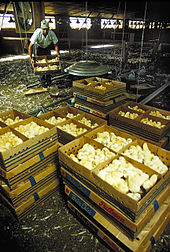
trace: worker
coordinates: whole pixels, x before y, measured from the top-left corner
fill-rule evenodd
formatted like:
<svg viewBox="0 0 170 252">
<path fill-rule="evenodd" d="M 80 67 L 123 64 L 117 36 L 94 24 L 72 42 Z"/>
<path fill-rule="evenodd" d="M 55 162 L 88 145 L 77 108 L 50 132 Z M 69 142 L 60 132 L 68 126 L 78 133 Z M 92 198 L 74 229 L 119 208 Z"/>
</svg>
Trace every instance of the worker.
<svg viewBox="0 0 170 252">
<path fill-rule="evenodd" d="M 35 56 L 50 55 L 51 53 L 51 49 L 55 48 L 58 58 L 60 57 L 59 50 L 57 43 L 58 43 L 58 39 L 53 31 L 49 29 L 49 22 L 46 20 L 42 20 L 41 23 L 41 28 L 37 28 L 30 39 L 30 43 L 29 46 L 28 51 L 30 58 L 31 65 L 33 66 L 34 63 L 32 55 L 33 53 L 33 48 L 34 46 Z M 51 75 L 40 75 L 40 82 L 43 87 L 46 87 L 51 85 Z M 54 47 L 53 45 L 54 43 Z M 47 81 L 47 85 L 46 83 Z"/>
</svg>

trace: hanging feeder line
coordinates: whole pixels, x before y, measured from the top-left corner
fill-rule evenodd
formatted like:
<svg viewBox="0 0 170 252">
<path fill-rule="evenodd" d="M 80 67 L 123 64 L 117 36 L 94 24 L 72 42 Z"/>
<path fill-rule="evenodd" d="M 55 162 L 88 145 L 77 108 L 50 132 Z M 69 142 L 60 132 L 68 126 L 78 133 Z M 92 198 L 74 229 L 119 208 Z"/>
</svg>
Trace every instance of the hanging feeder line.
<svg viewBox="0 0 170 252">
<path fill-rule="evenodd" d="M 88 58 L 88 34 L 87 27 L 85 31 L 86 37 L 86 61 Z M 87 12 L 87 0 L 85 3 L 85 9 Z M 91 12 L 90 12 L 88 16 L 90 16 Z M 87 19 L 86 17 L 85 22 Z"/>
<path fill-rule="evenodd" d="M 16 8 L 16 6 L 15 2 L 13 2 L 14 10 L 16 18 L 16 20 L 18 25 L 20 38 L 21 40 L 21 45 L 23 52 L 24 55 L 24 45 L 23 44 L 21 31 L 19 23 L 18 16 Z M 28 80 L 28 70 L 27 65 L 25 60 L 25 64 L 26 70 L 27 78 Z M 24 26 L 25 31 L 26 35 L 26 39 L 27 37 L 28 39 L 27 34 L 25 27 L 25 23 Z M 23 12 L 23 15 L 25 18 L 24 14 Z M 27 87 L 27 84 L 26 85 Z"/>
<path fill-rule="evenodd" d="M 86 53 L 85 51 L 86 56 L 86 60 L 87 60 L 88 54 L 88 32 L 86 27 L 85 34 L 86 35 L 85 38 L 86 45 L 85 49 Z M 82 29 L 84 23 L 86 23 L 87 19 L 87 17 L 88 19 L 93 11 L 90 11 L 88 15 L 85 19 L 81 27 L 79 28 Z M 87 13 L 87 0 L 85 3 L 85 10 Z M 82 52 L 83 50 L 83 31 L 82 33 Z M 82 55 L 81 56 L 82 58 Z"/>
<path fill-rule="evenodd" d="M 126 3 L 125 1 L 124 14 L 123 23 L 122 38 L 122 42 L 121 53 L 120 68 L 120 72 L 119 70 L 120 74 L 122 73 L 122 69 L 123 57 L 123 52 L 124 48 L 123 50 L 124 44 L 124 40 L 125 26 L 125 22 L 126 8 Z"/>
<path fill-rule="evenodd" d="M 88 32 L 86 28 L 86 60 L 82 60 L 78 62 L 77 62 L 70 66 L 65 69 L 64 71 L 69 73 L 70 74 L 77 76 L 89 76 L 87 77 L 93 76 L 97 76 L 101 75 L 106 74 L 110 71 L 109 70 L 105 65 L 102 65 L 94 61 L 87 60 L 88 52 Z M 87 10 L 87 1 L 86 3 L 86 12 Z M 89 15 L 91 14 L 90 12 Z M 82 50 L 83 52 L 83 47 Z"/>
<path fill-rule="evenodd" d="M 17 23 L 19 28 L 19 32 L 21 40 L 21 44 L 23 52 L 24 54 L 24 48 L 22 40 L 22 36 L 20 27 L 17 13 L 16 6 L 15 2 L 14 1 L 14 9 Z M 38 108 L 39 106 L 37 103 L 36 97 L 34 97 L 34 99 L 35 107 Z M 27 65 L 25 60 L 26 71 L 27 75 L 27 80 L 28 78 L 28 70 Z M 27 35 L 25 24 L 24 25 L 24 29 L 26 34 L 26 38 L 28 38 Z M 25 15 L 23 11 L 22 15 L 23 13 L 24 21 L 25 19 Z M 26 84 L 27 89 L 28 87 L 28 85 Z M 39 85 L 38 83 L 37 85 Z"/>
<path fill-rule="evenodd" d="M 116 15 L 117 17 L 120 9 L 120 6 L 121 2 L 119 1 L 118 7 L 117 10 Z M 117 74 L 118 73 L 119 74 L 117 70 L 117 67 L 115 69 Z M 114 34 L 115 36 L 116 29 L 114 29 Z M 114 53 L 115 55 L 115 50 Z"/>
<path fill-rule="evenodd" d="M 22 9 L 21 7 L 23 18 L 24 16 L 24 27 L 25 33 L 26 37 L 25 35 L 27 42 L 28 40 L 28 38 L 26 30 L 26 25 L 25 24 L 26 24 L 25 20 L 25 16 L 23 8 Z M 23 7 L 23 3 L 21 1 L 22 7 Z M 27 78 L 28 76 L 28 69 L 27 71 Z M 24 45 L 23 47 L 23 53 L 24 51 Z M 27 68 L 26 67 L 26 69 L 27 69 Z"/>
<path fill-rule="evenodd" d="M 117 10 L 116 15 L 117 17 L 120 9 L 120 6 L 121 2 L 119 1 Z M 114 29 L 114 34 L 116 31 L 116 29 Z M 116 72 L 119 72 L 117 70 L 116 68 Z M 107 25 L 107 24 L 109 21 L 105 24 Z M 114 15 L 115 14 L 111 15 L 114 16 Z M 105 26 L 104 25 L 104 27 L 105 27 Z"/>
<path fill-rule="evenodd" d="M 145 29 L 143 25 L 142 31 L 141 44 L 140 56 L 139 61 L 139 65 L 138 74 L 140 70 L 141 69 L 142 57 L 143 49 L 144 39 L 144 35 Z M 139 88 L 138 88 L 139 86 L 139 73 L 137 79 L 137 83 L 136 98 L 136 103 L 138 98 L 138 94 Z M 147 0 L 145 3 L 144 18 L 144 24 L 146 19 L 147 5 Z"/>
</svg>

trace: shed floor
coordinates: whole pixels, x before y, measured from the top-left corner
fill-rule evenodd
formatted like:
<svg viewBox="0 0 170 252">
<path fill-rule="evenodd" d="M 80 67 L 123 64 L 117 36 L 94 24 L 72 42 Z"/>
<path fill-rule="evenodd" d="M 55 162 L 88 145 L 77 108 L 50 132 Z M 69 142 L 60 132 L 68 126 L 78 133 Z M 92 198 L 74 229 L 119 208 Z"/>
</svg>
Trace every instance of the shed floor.
<svg viewBox="0 0 170 252">
<path fill-rule="evenodd" d="M 32 251 L 42 251 L 46 252 L 53 251 L 84 251 L 82 252 L 91 251 L 110 251 L 107 247 L 69 212 L 62 194 L 60 190 L 58 190 L 55 195 L 50 198 L 22 220 L 19 223 L 14 216 L 4 204 L 0 203 L 0 245 L 1 251 L 7 251 L 9 247 L 18 252 Z M 39 79 L 34 74 L 27 59 L 8 62 L 0 62 L 0 113 L 9 109 L 14 108 L 20 111 L 28 113 L 38 108 L 42 104 L 45 106 L 55 101 L 54 99 L 50 98 L 49 93 L 25 97 L 23 91 L 27 85 L 31 85 Z M 152 252 L 164 251 L 169 251 L 170 226 L 167 226 L 157 243 L 153 247 Z M 66 95 L 71 93 L 72 91 L 71 85 L 72 81 L 70 78 L 66 77 L 60 81 L 56 81 L 51 89 L 59 88 Z M 157 103 L 156 103 L 160 108 L 167 109 Z M 157 102 L 162 103 L 163 101 L 157 98 Z M 62 106 L 67 104 L 65 102 L 59 105 Z M 64 66 L 68 66 L 63 61 Z M 59 100 L 63 98 L 58 98 Z M 54 107 L 49 109 L 54 109 Z"/>
</svg>

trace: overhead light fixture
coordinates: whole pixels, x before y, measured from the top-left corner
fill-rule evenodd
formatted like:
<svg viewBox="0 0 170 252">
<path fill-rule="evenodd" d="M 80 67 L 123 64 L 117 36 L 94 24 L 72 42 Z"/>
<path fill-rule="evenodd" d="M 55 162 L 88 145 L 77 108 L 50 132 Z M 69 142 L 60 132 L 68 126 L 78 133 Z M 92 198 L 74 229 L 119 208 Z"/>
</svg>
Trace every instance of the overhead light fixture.
<svg viewBox="0 0 170 252">
<path fill-rule="evenodd" d="M 49 22 L 49 23 L 53 23 L 50 17 Z"/>
<path fill-rule="evenodd" d="M 104 44 L 106 45 L 101 45 L 89 46 L 91 48 L 95 49 L 102 48 L 115 47 L 115 45 L 111 44 Z"/>
<path fill-rule="evenodd" d="M 111 21 L 109 19 L 108 25 L 111 25 Z"/>
<path fill-rule="evenodd" d="M 80 22 L 78 18 L 76 22 L 78 25 Z"/>
<path fill-rule="evenodd" d="M 10 20 L 7 22 L 12 23 L 16 22 L 15 21 L 12 17 L 13 16 L 10 16 Z"/>
</svg>

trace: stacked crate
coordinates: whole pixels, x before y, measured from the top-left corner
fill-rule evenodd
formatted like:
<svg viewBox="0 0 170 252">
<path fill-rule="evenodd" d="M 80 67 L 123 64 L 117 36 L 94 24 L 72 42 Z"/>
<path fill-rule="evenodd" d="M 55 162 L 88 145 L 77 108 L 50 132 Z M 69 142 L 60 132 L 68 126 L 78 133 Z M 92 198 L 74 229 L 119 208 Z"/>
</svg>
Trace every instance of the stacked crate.
<svg viewBox="0 0 170 252">
<path fill-rule="evenodd" d="M 61 63 L 59 59 L 56 55 L 49 55 L 45 56 L 36 56 L 33 58 L 34 62 L 34 72 L 36 75 L 40 75 L 56 73 L 61 72 Z"/>
<path fill-rule="evenodd" d="M 148 139 L 154 143 L 163 147 L 167 144 L 168 140 L 167 134 L 170 128 L 170 112 L 152 107 L 150 106 L 140 104 L 131 101 L 124 104 L 112 110 L 109 114 L 109 124 L 122 130 L 124 130 L 130 133 L 130 134 L 134 134 L 142 138 Z M 142 122 L 143 120 L 146 121 L 146 120 L 150 121 L 153 125 L 146 124 Z M 135 115 L 136 113 L 136 116 L 132 116 Z"/>
<path fill-rule="evenodd" d="M 78 109 L 73 107 L 68 106 L 64 106 L 39 116 L 40 119 L 45 121 L 56 126 L 57 130 L 58 138 L 59 143 L 63 145 L 81 136 L 90 131 L 94 128 L 98 128 L 100 126 L 107 123 L 106 122 L 105 120 L 89 114 Z M 77 128 L 77 134 L 73 131 Z"/>
<path fill-rule="evenodd" d="M 107 119 L 109 111 L 110 112 L 114 108 L 119 105 L 123 103 L 124 103 L 127 98 L 126 93 L 126 83 L 111 80 L 97 77 L 92 77 L 90 78 L 73 81 L 73 94 L 75 97 L 75 107 L 80 109 L 84 111 L 100 117 L 106 119 Z"/>
<path fill-rule="evenodd" d="M 41 120 L 19 112 L 15 110 L 10 110 L 0 114 L 1 125 L 0 134 L 0 197 L 1 199 L 19 219 L 26 215 L 55 192 L 59 184 L 56 167 L 56 160 L 58 148 L 57 131 L 54 126 Z M 41 128 L 42 132 L 36 132 L 36 130 Z M 25 135 L 30 131 L 31 136 Z M 36 125 L 36 129 L 29 125 Z M 8 139 L 3 137 L 8 135 Z M 32 127 L 31 131 L 28 127 Z M 16 144 L 14 143 L 20 141 Z"/>
<path fill-rule="evenodd" d="M 168 196 L 169 186 L 169 172 L 167 167 L 163 171 L 155 170 L 148 165 L 141 163 L 136 157 L 132 157 L 127 156 L 127 150 L 137 148 L 142 148 L 146 147 L 146 142 L 135 136 L 117 130 L 110 126 L 103 125 L 93 130 L 81 137 L 72 141 L 59 149 L 59 160 L 61 167 L 61 173 L 65 188 L 65 193 L 69 209 L 95 233 L 109 245 L 113 249 L 117 251 L 149 251 L 166 226 L 169 220 L 169 200 Z M 148 188 L 140 186 L 139 190 L 140 198 L 134 198 L 128 194 L 131 191 L 125 192 L 114 185 L 101 175 L 106 167 L 119 160 L 135 167 L 142 172 L 146 173 L 149 179 L 155 177 L 158 179 Z M 170 163 L 169 156 L 169 152 L 148 142 L 147 146 L 152 156 L 155 155 L 168 167 Z M 96 150 L 96 154 L 105 149 L 105 155 L 102 160 L 96 160 L 90 161 L 92 157 L 92 147 Z M 86 159 L 80 162 L 80 158 L 83 154 L 83 149 L 86 144 L 85 155 Z M 109 145 L 108 134 L 115 139 L 111 145 Z M 121 179 L 125 180 L 123 174 Z M 134 180 L 137 178 L 134 175 Z"/>
</svg>

